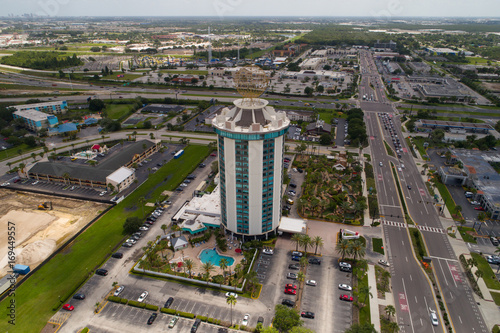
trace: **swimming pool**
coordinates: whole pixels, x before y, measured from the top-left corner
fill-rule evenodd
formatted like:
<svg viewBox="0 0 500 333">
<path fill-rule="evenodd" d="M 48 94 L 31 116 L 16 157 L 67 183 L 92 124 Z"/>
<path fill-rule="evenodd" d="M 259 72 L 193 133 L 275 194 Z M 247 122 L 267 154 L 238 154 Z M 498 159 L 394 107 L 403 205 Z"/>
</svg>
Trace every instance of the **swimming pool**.
<svg viewBox="0 0 500 333">
<path fill-rule="evenodd" d="M 219 255 L 215 250 L 211 249 L 204 249 L 200 254 L 200 259 L 204 264 L 208 262 L 209 262 L 216 266 L 220 266 L 219 264 L 221 259 L 224 258 L 228 261 L 228 266 L 229 266 L 233 265 L 234 261 L 233 257 L 223 256 Z"/>
</svg>

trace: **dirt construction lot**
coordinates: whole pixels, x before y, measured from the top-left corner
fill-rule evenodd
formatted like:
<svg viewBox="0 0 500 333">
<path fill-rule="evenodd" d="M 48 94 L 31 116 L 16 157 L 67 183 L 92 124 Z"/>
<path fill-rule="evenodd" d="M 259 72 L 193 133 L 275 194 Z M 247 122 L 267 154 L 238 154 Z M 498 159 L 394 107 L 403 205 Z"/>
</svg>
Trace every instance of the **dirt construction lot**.
<svg viewBox="0 0 500 333">
<path fill-rule="evenodd" d="M 8 239 L 7 230 L 13 231 L 11 226 L 15 226 L 15 263 L 28 265 L 33 269 L 51 254 L 62 244 L 71 237 L 108 206 L 107 205 L 94 202 L 66 199 L 44 195 L 6 190 L 0 190 L 0 230 L 0 277 L 6 275 L 8 270 L 7 245 Z M 38 210 L 39 204 L 47 203 L 48 209 L 44 210 Z M 52 209 L 49 208 L 52 203 Z"/>
</svg>

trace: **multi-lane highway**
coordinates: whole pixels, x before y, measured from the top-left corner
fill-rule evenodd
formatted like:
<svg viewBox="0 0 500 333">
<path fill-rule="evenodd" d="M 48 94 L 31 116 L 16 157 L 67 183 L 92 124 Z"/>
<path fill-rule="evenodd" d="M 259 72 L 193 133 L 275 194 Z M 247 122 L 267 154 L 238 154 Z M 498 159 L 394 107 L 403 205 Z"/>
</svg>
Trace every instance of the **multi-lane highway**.
<svg viewBox="0 0 500 333">
<path fill-rule="evenodd" d="M 403 195 L 403 199 L 410 217 L 421 232 L 427 248 L 428 254 L 432 259 L 432 266 L 436 282 L 436 286 L 445 302 L 445 309 L 455 332 L 487 332 L 487 328 L 476 304 L 469 286 L 444 231 L 435 207 L 406 144 L 401 132 L 401 126 L 393 111 L 392 105 L 387 100 L 370 53 L 363 51 L 360 58 L 362 70 L 368 78 L 362 80 L 360 86 L 360 95 L 366 94 L 373 97 L 372 101 L 360 103 L 366 114 L 367 131 L 369 136 L 380 210 L 382 217 L 389 261 L 391 265 L 393 293 L 401 332 L 442 332 L 446 330 L 441 316 L 439 326 L 432 326 L 430 319 L 430 310 L 439 310 L 434 291 L 433 286 L 413 254 L 409 234 L 409 228 L 405 221 L 402 206 L 390 162 L 394 164 L 396 170 L 404 163 L 404 168 L 397 172 Z M 392 137 L 388 130 L 381 126 L 379 112 L 387 112 L 394 125 L 393 134 L 399 136 L 402 150 L 400 159 L 387 154 L 384 142 L 392 143 Z"/>
</svg>

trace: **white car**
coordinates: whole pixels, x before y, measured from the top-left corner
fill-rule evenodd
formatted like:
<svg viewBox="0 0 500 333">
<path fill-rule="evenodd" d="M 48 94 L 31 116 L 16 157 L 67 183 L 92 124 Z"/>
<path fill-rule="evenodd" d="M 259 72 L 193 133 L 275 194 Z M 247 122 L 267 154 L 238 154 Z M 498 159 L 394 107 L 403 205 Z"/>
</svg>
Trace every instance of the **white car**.
<svg viewBox="0 0 500 333">
<path fill-rule="evenodd" d="M 273 249 L 268 248 L 264 248 L 262 251 L 264 254 L 269 255 L 273 255 L 274 252 Z"/>
<path fill-rule="evenodd" d="M 245 314 L 243 319 L 242 322 L 242 326 L 247 326 L 248 324 L 250 315 L 249 314 Z"/>
<path fill-rule="evenodd" d="M 99 194 L 100 196 L 104 196 L 107 192 L 108 191 L 104 191 Z"/>
<path fill-rule="evenodd" d="M 143 302 L 147 297 L 150 294 L 146 291 L 144 291 L 140 296 L 138 299 L 139 302 Z"/>
<path fill-rule="evenodd" d="M 352 291 L 352 287 L 346 284 L 339 284 L 339 289 L 348 291 Z"/>
<path fill-rule="evenodd" d="M 185 183 L 181 183 L 180 186 L 185 187 L 187 187 L 189 185 Z"/>
<path fill-rule="evenodd" d="M 430 309 L 430 314 L 431 322 L 433 326 L 437 326 L 439 325 L 438 318 L 436 312 L 437 311 L 431 310 Z"/>
<path fill-rule="evenodd" d="M 235 293 L 231 292 L 227 292 L 225 295 L 227 298 L 231 296 L 234 296 L 234 298 L 238 298 L 238 295 Z"/>
<path fill-rule="evenodd" d="M 378 262 L 379 264 L 383 266 L 390 267 L 390 265 L 386 260 L 380 259 Z"/>
<path fill-rule="evenodd" d="M 121 286 L 115 290 L 114 295 L 115 296 L 119 296 L 120 293 L 124 290 L 125 286 Z"/>
<path fill-rule="evenodd" d="M 130 238 L 126 240 L 126 243 L 136 244 L 137 242 L 138 241 L 132 238 Z"/>
<path fill-rule="evenodd" d="M 315 286 L 317 285 L 317 282 L 314 280 L 307 280 L 306 283 L 306 285 Z"/>
<path fill-rule="evenodd" d="M 9 182 L 5 182 L 0 185 L 3 187 L 10 185 L 10 183 Z"/>
</svg>

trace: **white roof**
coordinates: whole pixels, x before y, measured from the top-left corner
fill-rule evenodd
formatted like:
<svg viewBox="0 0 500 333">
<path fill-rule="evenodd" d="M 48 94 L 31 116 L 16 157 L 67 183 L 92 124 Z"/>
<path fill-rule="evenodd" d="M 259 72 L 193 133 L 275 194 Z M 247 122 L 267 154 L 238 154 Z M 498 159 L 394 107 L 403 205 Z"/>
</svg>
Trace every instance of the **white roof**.
<svg viewBox="0 0 500 333">
<path fill-rule="evenodd" d="M 305 220 L 286 217 L 282 217 L 280 223 L 278 230 L 283 232 L 294 233 L 301 233 L 305 234 L 307 229 L 307 224 Z"/>
<path fill-rule="evenodd" d="M 185 246 L 188 242 L 184 236 L 180 236 L 179 238 L 174 238 L 171 240 L 174 248 L 179 248 Z"/>
<path fill-rule="evenodd" d="M 121 167 L 108 176 L 106 177 L 108 182 L 110 181 L 114 182 L 118 184 L 122 182 L 130 176 L 134 174 L 133 170 L 126 167 Z"/>
</svg>

